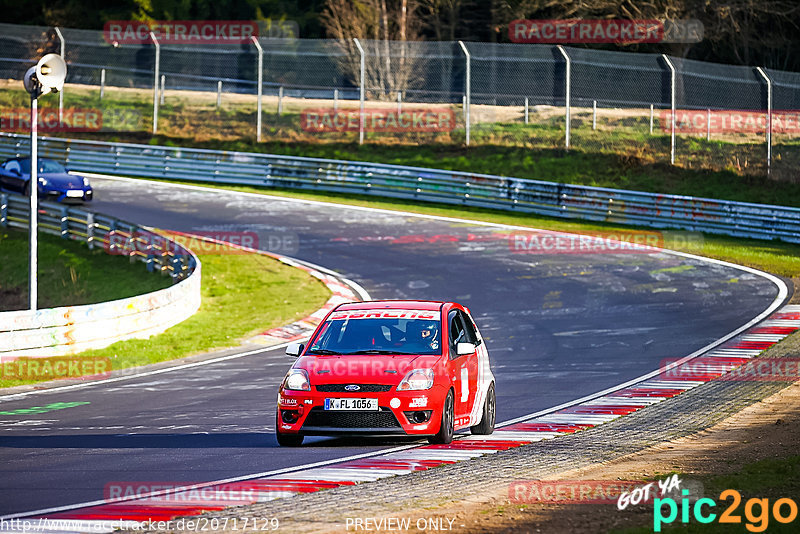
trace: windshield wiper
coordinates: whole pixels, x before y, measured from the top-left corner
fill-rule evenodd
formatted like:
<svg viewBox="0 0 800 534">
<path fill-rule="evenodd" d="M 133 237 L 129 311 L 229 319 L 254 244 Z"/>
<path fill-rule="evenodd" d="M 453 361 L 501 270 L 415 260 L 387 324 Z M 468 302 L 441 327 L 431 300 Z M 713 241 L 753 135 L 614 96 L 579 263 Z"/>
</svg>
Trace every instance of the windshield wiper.
<svg viewBox="0 0 800 534">
<path fill-rule="evenodd" d="M 412 355 L 415 353 L 397 352 L 399 351 L 376 349 L 370 349 L 366 350 L 361 350 L 349 353 L 347 354 L 355 355 L 366 354 L 389 355 Z"/>
<path fill-rule="evenodd" d="M 342 355 L 342 353 L 335 351 L 327 349 L 310 349 L 312 350 L 308 353 L 310 354 L 317 355 Z"/>
</svg>

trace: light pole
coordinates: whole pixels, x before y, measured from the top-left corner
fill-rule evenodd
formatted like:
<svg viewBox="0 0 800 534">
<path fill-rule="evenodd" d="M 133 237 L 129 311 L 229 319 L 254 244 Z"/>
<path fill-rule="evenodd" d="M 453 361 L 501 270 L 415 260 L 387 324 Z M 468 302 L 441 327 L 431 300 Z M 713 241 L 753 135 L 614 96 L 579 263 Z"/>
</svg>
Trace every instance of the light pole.
<svg viewBox="0 0 800 534">
<path fill-rule="evenodd" d="M 58 92 L 62 89 L 66 75 L 66 65 L 62 57 L 56 54 L 48 54 L 41 58 L 37 65 L 28 69 L 23 79 L 24 86 L 31 98 L 31 120 L 30 179 L 29 183 L 30 195 L 29 252 L 29 302 L 31 311 L 35 311 L 37 307 L 38 287 L 37 281 L 38 193 L 38 162 L 37 145 L 38 123 L 38 96 L 52 92 Z"/>
</svg>

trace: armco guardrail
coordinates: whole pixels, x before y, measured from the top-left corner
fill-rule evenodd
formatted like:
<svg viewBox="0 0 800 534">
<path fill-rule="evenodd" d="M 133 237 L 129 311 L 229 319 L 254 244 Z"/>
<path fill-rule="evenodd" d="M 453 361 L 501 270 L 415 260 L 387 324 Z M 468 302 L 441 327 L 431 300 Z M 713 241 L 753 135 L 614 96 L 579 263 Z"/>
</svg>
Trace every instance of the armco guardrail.
<svg viewBox="0 0 800 534">
<path fill-rule="evenodd" d="M 46 309 L 0 312 L 0 361 L 9 361 L 19 357 L 45 357 L 75 353 L 92 348 L 99 348 L 123 339 L 149 337 L 185 320 L 196 312 L 200 305 L 200 262 L 193 253 L 172 240 L 137 225 L 75 207 L 42 201 L 39 205 L 39 231 L 69 239 L 85 241 L 90 248 L 101 246 L 110 254 L 120 254 L 145 263 L 148 269 L 170 275 L 175 283 L 171 287 L 138 296 L 102 303 Z M 0 226 L 27 228 L 29 220 L 29 198 L 18 194 L 0 193 Z"/>
<path fill-rule="evenodd" d="M 41 154 L 66 162 L 71 170 L 145 177 L 353 193 L 536 213 L 550 216 L 663 228 L 674 228 L 743 237 L 800 242 L 800 209 L 787 207 L 574 185 L 489 175 L 372 163 L 197 149 L 51 138 L 42 138 L 39 147 Z M 0 137 L 0 154 L 8 157 L 27 154 L 28 137 L 2 133 Z"/>
</svg>

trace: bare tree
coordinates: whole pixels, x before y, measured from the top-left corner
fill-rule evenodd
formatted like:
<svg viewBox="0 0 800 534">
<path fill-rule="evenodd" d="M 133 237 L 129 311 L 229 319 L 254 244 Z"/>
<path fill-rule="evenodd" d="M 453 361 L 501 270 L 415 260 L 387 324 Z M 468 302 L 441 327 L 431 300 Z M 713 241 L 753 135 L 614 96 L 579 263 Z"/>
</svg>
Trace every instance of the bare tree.
<svg viewBox="0 0 800 534">
<path fill-rule="evenodd" d="M 466 0 L 421 0 L 420 10 L 425 25 L 433 34 L 436 40 L 441 41 L 452 41 L 456 40 L 456 29 L 461 21 L 459 19 L 460 12 Z"/>
<path fill-rule="evenodd" d="M 421 23 L 416 0 L 327 0 L 322 15 L 322 22 L 328 34 L 337 41 L 336 46 L 343 53 L 339 62 L 342 69 L 354 82 L 359 83 L 360 57 L 352 38 L 359 38 L 366 52 L 365 85 L 376 97 L 389 99 L 398 91 L 406 91 L 421 81 L 420 73 L 423 59 L 412 53 L 409 41 L 418 41 L 421 36 Z"/>
</svg>

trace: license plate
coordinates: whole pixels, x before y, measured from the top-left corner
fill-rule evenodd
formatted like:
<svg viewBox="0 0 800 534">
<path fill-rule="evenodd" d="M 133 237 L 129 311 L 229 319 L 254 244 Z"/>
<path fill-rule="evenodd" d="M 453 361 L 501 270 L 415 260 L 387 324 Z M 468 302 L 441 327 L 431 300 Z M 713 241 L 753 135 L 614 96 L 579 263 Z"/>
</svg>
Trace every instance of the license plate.
<svg viewBox="0 0 800 534">
<path fill-rule="evenodd" d="M 66 196 L 69 197 L 83 197 L 84 193 L 83 191 L 79 190 L 67 190 L 66 192 Z"/>
<path fill-rule="evenodd" d="M 378 399 L 374 398 L 327 398 L 325 401 L 324 410 L 366 411 L 379 411 Z"/>
</svg>

